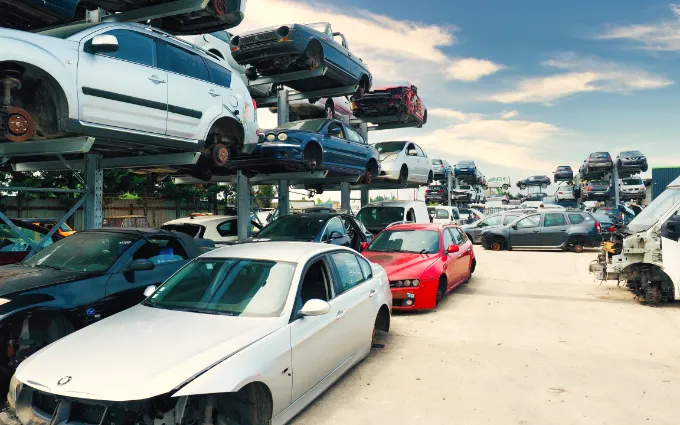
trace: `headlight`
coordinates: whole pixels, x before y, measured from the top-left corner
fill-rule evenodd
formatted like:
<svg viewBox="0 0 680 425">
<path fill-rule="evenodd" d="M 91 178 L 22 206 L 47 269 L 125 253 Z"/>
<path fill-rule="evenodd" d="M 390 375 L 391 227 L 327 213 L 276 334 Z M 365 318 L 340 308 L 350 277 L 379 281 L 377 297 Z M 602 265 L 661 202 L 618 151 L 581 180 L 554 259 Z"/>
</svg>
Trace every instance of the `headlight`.
<svg viewBox="0 0 680 425">
<path fill-rule="evenodd" d="M 16 408 L 16 399 L 18 394 L 21 390 L 23 384 L 16 378 L 16 375 L 13 375 L 10 381 L 9 390 L 7 397 L 9 404 L 12 409 Z"/>
<path fill-rule="evenodd" d="M 411 285 L 411 281 L 409 280 L 404 280 L 404 286 L 406 287 L 410 287 Z"/>
<path fill-rule="evenodd" d="M 411 281 L 412 286 L 416 287 L 419 286 L 419 282 L 420 283 L 418 279 L 416 279 Z"/>
<path fill-rule="evenodd" d="M 396 281 L 395 284 L 396 287 L 401 287 L 403 286 L 403 282 L 401 281 Z"/>
<path fill-rule="evenodd" d="M 285 141 L 289 138 L 288 137 L 286 133 L 280 133 L 277 138 L 278 138 L 279 141 Z"/>
<path fill-rule="evenodd" d="M 266 135 L 266 140 L 270 142 L 272 142 L 276 140 L 276 136 L 272 133 L 270 133 Z"/>
</svg>

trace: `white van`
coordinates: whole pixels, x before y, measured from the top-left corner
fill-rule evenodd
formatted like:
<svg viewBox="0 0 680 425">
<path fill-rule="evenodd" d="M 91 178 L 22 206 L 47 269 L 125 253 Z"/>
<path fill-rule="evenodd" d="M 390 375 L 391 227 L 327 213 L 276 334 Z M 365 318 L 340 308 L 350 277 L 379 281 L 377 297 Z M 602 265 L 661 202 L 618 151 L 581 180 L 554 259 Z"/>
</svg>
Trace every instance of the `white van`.
<svg viewBox="0 0 680 425">
<path fill-rule="evenodd" d="M 430 218 L 433 223 L 448 224 L 459 224 L 460 217 L 459 208 L 452 206 L 431 206 L 427 207 Z"/>
<path fill-rule="evenodd" d="M 371 233 L 376 234 L 380 232 L 390 225 L 397 223 L 431 223 L 426 204 L 422 201 L 384 201 L 382 202 L 370 203 L 361 208 L 356 217 Z"/>
</svg>

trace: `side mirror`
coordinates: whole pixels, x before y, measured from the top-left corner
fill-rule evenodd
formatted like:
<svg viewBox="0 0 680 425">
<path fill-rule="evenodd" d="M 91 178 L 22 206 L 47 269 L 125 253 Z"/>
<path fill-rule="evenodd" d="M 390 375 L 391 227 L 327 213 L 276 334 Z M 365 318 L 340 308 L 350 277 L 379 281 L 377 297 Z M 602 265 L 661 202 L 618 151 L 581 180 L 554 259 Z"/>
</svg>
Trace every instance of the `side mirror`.
<svg viewBox="0 0 680 425">
<path fill-rule="evenodd" d="M 93 53 L 107 53 L 116 52 L 119 48 L 118 40 L 114 35 L 106 34 L 98 35 L 93 38 L 91 42 L 91 49 Z"/>
<path fill-rule="evenodd" d="M 153 270 L 155 267 L 154 263 L 147 259 L 138 259 L 131 262 L 130 267 L 129 267 L 131 271 L 144 271 Z"/>
<path fill-rule="evenodd" d="M 518 226 L 516 225 L 512 225 L 512 229 L 517 230 L 518 230 Z"/>
<path fill-rule="evenodd" d="M 343 236 L 340 232 L 334 231 L 330 233 L 329 241 L 330 241 L 342 238 Z"/>
<path fill-rule="evenodd" d="M 447 253 L 452 253 L 459 252 L 460 250 L 459 246 L 454 244 L 452 244 L 448 246 L 446 250 Z"/>
<path fill-rule="evenodd" d="M 368 242 L 362 242 L 360 246 L 360 251 L 362 252 L 366 250 L 369 245 Z"/>
<path fill-rule="evenodd" d="M 662 238 L 667 238 L 676 241 L 680 240 L 680 215 L 673 215 L 662 225 L 661 230 L 661 234 Z"/>
<path fill-rule="evenodd" d="M 319 316 L 327 314 L 330 311 L 331 307 L 329 303 L 325 301 L 318 299 L 311 299 L 305 303 L 300 311 L 300 315 L 305 316 Z"/>
<path fill-rule="evenodd" d="M 149 297 L 156 291 L 157 287 L 155 285 L 151 285 L 147 287 L 146 287 L 143 293 L 145 297 Z"/>
<path fill-rule="evenodd" d="M 340 127 L 335 127 L 328 129 L 326 133 L 329 136 L 336 136 L 340 135 L 342 131 Z"/>
</svg>

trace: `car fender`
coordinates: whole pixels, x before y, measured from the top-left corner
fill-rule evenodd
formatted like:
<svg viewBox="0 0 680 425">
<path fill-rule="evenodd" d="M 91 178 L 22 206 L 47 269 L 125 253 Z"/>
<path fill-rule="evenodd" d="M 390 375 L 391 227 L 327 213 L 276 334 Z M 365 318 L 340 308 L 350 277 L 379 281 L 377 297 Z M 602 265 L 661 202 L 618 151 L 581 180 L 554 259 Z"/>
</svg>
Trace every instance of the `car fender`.
<svg viewBox="0 0 680 425">
<path fill-rule="evenodd" d="M 43 293 L 36 293 L 32 294 L 26 294 L 11 300 L 10 302 L 0 306 L 0 323 L 4 322 L 8 319 L 20 313 L 38 310 L 45 307 L 51 310 L 55 309 L 54 303 L 55 305 L 56 298 L 51 295 Z"/>
<path fill-rule="evenodd" d="M 69 110 L 69 118 L 78 119 L 77 75 L 78 59 L 78 43 L 58 39 L 48 40 L 52 37 L 37 36 L 35 42 L 25 40 L 15 37 L 13 33 L 25 34 L 21 32 L 0 29 L 0 57 L 3 62 L 20 62 L 34 66 L 44 71 L 56 80 L 65 94 Z"/>
<path fill-rule="evenodd" d="M 210 367 L 192 378 L 184 384 L 179 386 L 173 397 L 178 397 L 203 394 L 232 393 L 253 382 L 261 382 L 271 390 L 273 405 L 272 417 L 278 414 L 291 403 L 292 385 L 291 342 L 290 329 L 287 325 L 277 331 L 244 348 L 240 351 Z"/>
</svg>

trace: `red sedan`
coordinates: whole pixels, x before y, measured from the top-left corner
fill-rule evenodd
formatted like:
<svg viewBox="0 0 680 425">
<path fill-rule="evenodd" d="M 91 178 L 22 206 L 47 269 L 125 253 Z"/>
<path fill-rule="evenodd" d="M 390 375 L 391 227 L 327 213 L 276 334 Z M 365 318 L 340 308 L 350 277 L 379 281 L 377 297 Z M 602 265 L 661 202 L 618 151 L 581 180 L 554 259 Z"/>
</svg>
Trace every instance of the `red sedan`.
<svg viewBox="0 0 680 425">
<path fill-rule="evenodd" d="M 381 232 L 361 253 L 371 261 L 381 265 L 387 272 L 393 297 L 393 308 L 397 310 L 416 310 L 433 309 L 445 295 L 459 285 L 469 280 L 476 266 L 472 242 L 457 226 L 445 224 L 400 224 L 388 228 Z"/>
</svg>

